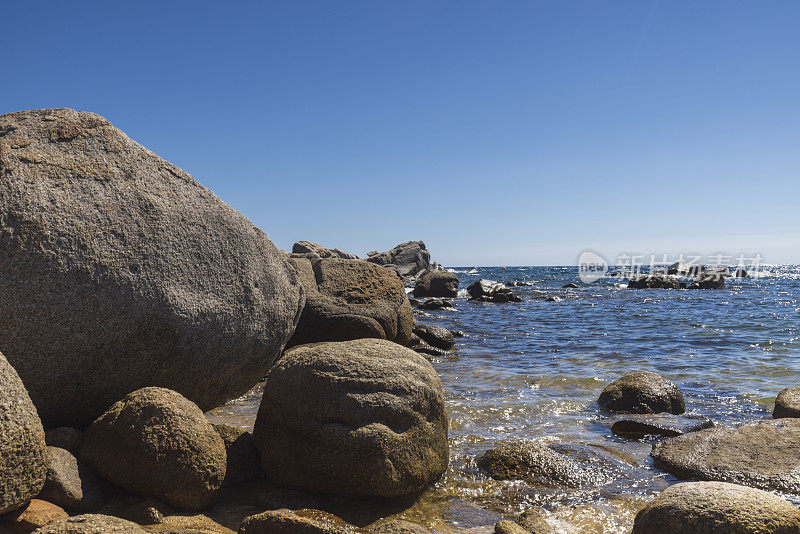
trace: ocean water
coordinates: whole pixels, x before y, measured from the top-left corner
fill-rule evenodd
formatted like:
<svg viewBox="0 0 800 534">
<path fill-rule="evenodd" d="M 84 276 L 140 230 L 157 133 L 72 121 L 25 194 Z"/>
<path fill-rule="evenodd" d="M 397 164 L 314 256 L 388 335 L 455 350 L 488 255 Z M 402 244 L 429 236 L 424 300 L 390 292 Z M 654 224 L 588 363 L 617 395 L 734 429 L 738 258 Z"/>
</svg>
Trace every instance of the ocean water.
<svg viewBox="0 0 800 534">
<path fill-rule="evenodd" d="M 769 266 L 759 279 L 728 279 L 725 290 L 627 290 L 618 279 L 606 278 L 589 285 L 579 284 L 576 267 L 452 267 L 463 287 L 480 278 L 534 282 L 532 287 L 512 287 L 524 302 L 502 304 L 473 302 L 464 297 L 455 299 L 455 311 L 416 312 L 417 321 L 463 331 L 466 337 L 457 339 L 457 352 L 431 361 L 442 378 L 450 424 L 451 464 L 443 478 L 400 516 L 425 524 L 439 532 L 491 532 L 494 522 L 534 507 L 565 532 L 598 533 L 629 532 L 637 508 L 677 479 L 653 467 L 649 454 L 653 440 L 632 441 L 613 436 L 609 427 L 614 418 L 600 411 L 595 401 L 604 386 L 630 370 L 652 370 L 674 381 L 686 395 L 687 416 L 729 425 L 769 417 L 775 396 L 783 387 L 800 385 L 800 266 Z M 495 481 L 483 476 L 475 466 L 475 457 L 503 440 L 520 438 L 541 439 L 582 462 L 596 477 L 594 485 L 576 489 L 533 487 L 524 482 Z M 251 426 L 259 400 L 258 390 L 215 412 L 214 418 Z M 568 282 L 578 283 L 578 289 L 561 289 Z M 546 301 L 548 296 L 559 296 L 563 301 Z"/>
</svg>

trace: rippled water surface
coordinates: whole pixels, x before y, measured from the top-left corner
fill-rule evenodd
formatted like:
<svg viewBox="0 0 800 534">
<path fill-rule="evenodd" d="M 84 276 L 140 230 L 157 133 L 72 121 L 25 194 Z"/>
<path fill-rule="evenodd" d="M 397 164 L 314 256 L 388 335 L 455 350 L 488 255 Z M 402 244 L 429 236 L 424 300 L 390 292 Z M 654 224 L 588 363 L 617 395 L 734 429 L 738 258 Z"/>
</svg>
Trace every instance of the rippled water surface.
<svg viewBox="0 0 800 534">
<path fill-rule="evenodd" d="M 686 395 L 687 415 L 728 424 L 770 417 L 772 402 L 781 388 L 800 385 L 800 266 L 769 267 L 765 276 L 758 279 L 728 279 L 725 290 L 627 290 L 615 279 L 606 279 L 574 289 L 561 289 L 568 282 L 578 282 L 576 267 L 454 268 L 463 288 L 478 278 L 534 282 L 532 287 L 512 287 L 524 302 L 500 304 L 472 302 L 462 297 L 455 300 L 456 311 L 418 312 L 416 320 L 465 332 L 454 354 L 431 362 L 442 377 L 450 421 L 451 466 L 444 478 L 403 515 L 443 532 L 490 532 L 495 521 L 535 507 L 566 532 L 628 532 L 637 508 L 676 479 L 654 468 L 649 456 L 651 441 L 627 441 L 610 434 L 610 418 L 599 411 L 595 401 L 604 386 L 627 371 L 652 370 L 676 382 Z M 475 457 L 500 441 L 515 438 L 539 438 L 581 461 L 596 473 L 597 481 L 588 488 L 564 490 L 529 486 L 523 482 L 500 482 L 485 478 L 475 467 Z M 246 397 L 216 411 L 214 418 L 252 426 L 259 399 L 258 388 Z M 545 301 L 549 295 L 563 298 L 560 302 Z"/>
</svg>

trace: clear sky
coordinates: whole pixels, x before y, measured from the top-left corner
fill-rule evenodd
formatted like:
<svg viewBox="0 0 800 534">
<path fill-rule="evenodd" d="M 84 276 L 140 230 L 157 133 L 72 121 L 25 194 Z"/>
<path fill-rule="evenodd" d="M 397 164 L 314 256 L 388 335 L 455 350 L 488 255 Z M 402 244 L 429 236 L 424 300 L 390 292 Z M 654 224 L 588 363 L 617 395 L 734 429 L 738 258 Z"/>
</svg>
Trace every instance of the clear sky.
<svg viewBox="0 0 800 534">
<path fill-rule="evenodd" d="M 448 265 L 572 264 L 581 250 L 589 247 L 612 257 L 620 251 L 647 253 L 762 253 L 768 263 L 800 262 L 800 3 L 796 1 L 536 1 L 295 0 L 282 2 L 37 2 L 7 2 L 2 5 L 0 113 L 35 108 L 68 107 L 100 113 L 145 146 L 183 168 L 266 231 L 281 249 L 301 239 L 360 253 L 423 238 L 436 259 Z"/>
</svg>

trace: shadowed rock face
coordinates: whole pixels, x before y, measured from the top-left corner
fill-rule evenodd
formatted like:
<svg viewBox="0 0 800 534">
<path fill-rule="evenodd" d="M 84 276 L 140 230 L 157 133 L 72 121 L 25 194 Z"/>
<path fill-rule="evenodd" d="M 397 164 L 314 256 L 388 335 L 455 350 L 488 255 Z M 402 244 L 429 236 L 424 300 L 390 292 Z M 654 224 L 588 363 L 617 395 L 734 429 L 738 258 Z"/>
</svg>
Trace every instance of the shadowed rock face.
<svg viewBox="0 0 800 534">
<path fill-rule="evenodd" d="M 0 353 L 0 514 L 15 510 L 37 495 L 45 483 L 46 473 L 45 434 L 35 408 L 20 378 L 4 356 Z"/>
<path fill-rule="evenodd" d="M 366 261 L 380 265 L 392 265 L 400 276 L 414 276 L 423 271 L 430 269 L 430 254 L 423 241 L 412 241 L 403 243 L 386 252 L 371 252 Z"/>
<path fill-rule="evenodd" d="M 768 490 L 774 490 L 800 495 L 800 419 L 781 419 L 763 421 L 738 427 L 718 427 L 689 433 L 654 444 L 652 454 L 657 466 L 681 478 L 687 479 L 719 481 L 737 483 Z"/>
<path fill-rule="evenodd" d="M 0 348 L 19 372 L 46 426 L 85 426 L 116 400 L 141 387 L 157 385 L 176 390 L 206 410 L 244 393 L 263 376 L 293 331 L 303 299 L 293 270 L 263 232 L 183 171 L 139 145 L 99 115 L 63 109 L 18 112 L 0 116 L 0 293 Z"/>
<path fill-rule="evenodd" d="M 674 414 L 681 414 L 685 412 L 685 401 L 682 393 L 676 385 L 655 373 L 645 371 L 626 373 L 624 376 L 608 385 L 602 392 L 598 400 L 599 406 L 608 412 L 642 414 L 668 412 Z"/>
<path fill-rule="evenodd" d="M 413 294 L 418 297 L 445 297 L 452 298 L 456 297 L 458 292 L 459 280 L 456 275 L 448 271 L 438 270 L 436 271 L 430 271 L 421 276 L 417 281 Z"/>
<path fill-rule="evenodd" d="M 362 339 L 345 342 L 303 345 L 287 351 L 267 376 L 263 397 L 254 428 L 254 435 L 265 474 L 270 481 L 286 486 L 341 495 L 370 496 L 397 496 L 414 494 L 424 489 L 444 472 L 448 464 L 447 421 L 440 379 L 430 363 L 410 349 L 385 340 Z"/>
<path fill-rule="evenodd" d="M 688 482 L 671 486 L 640 510 L 635 519 L 632 534 L 729 534 L 733 533 L 750 534 L 792 534 L 800 532 L 800 510 L 787 501 L 771 493 L 738 485 L 719 482 Z"/>
</svg>

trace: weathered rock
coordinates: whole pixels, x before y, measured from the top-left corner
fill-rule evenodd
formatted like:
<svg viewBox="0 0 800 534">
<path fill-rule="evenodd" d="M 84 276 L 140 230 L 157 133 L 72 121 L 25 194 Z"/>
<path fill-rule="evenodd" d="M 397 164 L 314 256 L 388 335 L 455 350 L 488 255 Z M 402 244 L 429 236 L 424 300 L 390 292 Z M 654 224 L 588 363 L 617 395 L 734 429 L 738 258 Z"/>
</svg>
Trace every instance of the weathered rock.
<svg viewBox="0 0 800 534">
<path fill-rule="evenodd" d="M 657 466 L 683 479 L 708 480 L 736 483 L 758 488 L 796 494 L 800 494 L 800 478 L 796 475 L 800 469 L 800 419 L 779 419 L 762 421 L 737 427 L 719 427 L 693 432 L 654 444 L 651 454 Z"/>
<path fill-rule="evenodd" d="M 520 525 L 512 521 L 508 520 L 503 520 L 495 524 L 494 533 L 497 534 L 530 534 L 528 530 L 524 528 Z"/>
<path fill-rule="evenodd" d="M 627 287 L 633 289 L 681 289 L 686 288 L 686 284 L 671 276 L 665 276 L 658 274 L 651 275 L 643 276 L 630 280 Z"/>
<path fill-rule="evenodd" d="M 455 341 L 453 334 L 450 331 L 443 327 L 432 325 L 418 324 L 420 325 L 415 326 L 413 332 L 415 334 L 429 345 L 446 351 L 454 347 Z"/>
<path fill-rule="evenodd" d="M 294 244 L 292 248 L 292 255 L 295 257 L 304 257 L 314 261 L 318 259 L 325 258 L 359 259 L 357 255 L 344 252 L 338 249 L 328 249 L 318 244 L 307 241 L 299 241 Z"/>
<path fill-rule="evenodd" d="M 147 531 L 138 525 L 129 521 L 111 516 L 96 514 L 87 514 L 67 518 L 49 524 L 34 531 L 34 534 L 147 534 Z"/>
<path fill-rule="evenodd" d="M 505 443 L 495 448 L 488 450 L 478 457 L 476 462 L 479 468 L 492 478 L 499 480 L 524 480 L 531 484 L 555 487 L 563 486 L 568 487 L 580 487 L 589 481 L 590 477 L 578 462 L 567 456 L 557 452 L 537 441 L 525 440 Z"/>
<path fill-rule="evenodd" d="M 77 455 L 82 441 L 82 431 L 73 427 L 59 427 L 45 431 L 45 439 L 48 446 L 60 448 L 68 451 L 74 455 Z"/>
<path fill-rule="evenodd" d="M 697 281 L 689 286 L 689 289 L 724 289 L 725 283 L 723 273 L 716 271 L 704 271 L 698 276 Z"/>
<path fill-rule="evenodd" d="M 674 263 L 667 268 L 667 275 L 688 276 L 692 277 L 696 276 L 705 270 L 704 266 L 700 264 L 689 263 L 682 261 Z"/>
<path fill-rule="evenodd" d="M 412 277 L 416 275 L 421 271 L 430 269 L 430 254 L 423 241 L 411 241 L 398 245 L 389 251 L 378 253 L 370 253 L 366 261 L 380 265 L 394 265 L 401 276 L 408 277 Z"/>
<path fill-rule="evenodd" d="M 56 505 L 46 501 L 38 499 L 32 499 L 27 505 L 20 509 L 10 513 L 0 518 L 0 530 L 5 527 L 13 533 L 22 534 L 26 534 L 49 524 L 69 517 L 65 510 Z"/>
<path fill-rule="evenodd" d="M 525 528 L 528 533 L 533 534 L 558 534 L 558 530 L 550 525 L 544 518 L 542 514 L 536 510 L 529 510 L 523 513 L 514 521 Z"/>
<path fill-rule="evenodd" d="M 444 299 L 436 298 L 427 300 L 419 306 L 419 309 L 424 310 L 443 310 L 441 309 L 451 310 L 455 309 L 453 306 L 452 302 Z"/>
<path fill-rule="evenodd" d="M 549 296 L 547 297 L 546 297 L 545 301 L 552 302 L 560 302 L 564 300 L 560 297 L 556 296 Z"/>
<path fill-rule="evenodd" d="M 796 387 L 789 387 L 782 390 L 778 395 L 776 399 L 773 411 L 773 418 L 800 418 L 800 388 Z"/>
<path fill-rule="evenodd" d="M 185 172 L 142 147 L 98 115 L 66 109 L 23 111 L 0 116 L 0 285 L 0 347 L 24 381 L 46 427 L 87 425 L 112 403 L 135 389 L 156 384 L 174 389 L 207 410 L 244 393 L 263 376 L 292 333 L 303 299 L 293 271 L 264 233 Z M 28 139 L 24 147 L 12 140 Z"/>
<path fill-rule="evenodd" d="M 501 303 L 508 302 L 519 302 L 522 300 L 503 284 L 493 281 L 484 279 L 480 279 L 467 287 L 467 291 L 473 300 L 495 302 Z"/>
<path fill-rule="evenodd" d="M 422 339 L 417 334 L 412 334 L 412 337 L 407 346 L 416 352 L 434 356 L 446 356 L 449 352 L 446 350 L 436 347 L 430 345 Z"/>
<path fill-rule="evenodd" d="M 714 427 L 714 422 L 708 419 L 702 420 L 686 418 L 667 413 L 642 415 L 631 414 L 617 420 L 611 425 L 611 431 L 616 435 L 631 439 L 641 439 L 649 435 L 656 435 L 668 437 L 674 437 L 686 433 Z"/>
<path fill-rule="evenodd" d="M 578 288 L 578 286 L 574 283 L 570 283 L 563 285 L 562 288 Z"/>
<path fill-rule="evenodd" d="M 201 509 L 211 504 L 223 482 L 226 470 L 226 454 L 223 440 L 196 405 L 176 392 L 161 388 L 150 387 L 135 391 L 113 405 L 86 430 L 80 452 L 81 459 L 112 483 L 134 493 L 158 498 L 177 508 L 192 510 Z"/>
<path fill-rule="evenodd" d="M 293 511 L 286 509 L 267 511 L 244 519 L 237 534 L 354 534 L 363 531 L 331 514 L 318 510 L 301 510 Z"/>
<path fill-rule="evenodd" d="M 413 293 L 417 297 L 444 297 L 453 298 L 457 296 L 458 292 L 459 280 L 457 276 L 449 271 L 438 270 L 436 271 L 430 271 L 421 276 L 417 281 Z"/>
<path fill-rule="evenodd" d="M 685 412 L 685 401 L 682 393 L 676 385 L 655 373 L 645 371 L 626 373 L 624 376 L 608 385 L 602 392 L 598 400 L 600 407 L 608 412 L 642 414 L 668 412 L 674 414 L 681 414 Z"/>
<path fill-rule="evenodd" d="M 3 355 L 0 352 L 0 514 L 20 508 L 39 493 L 45 481 L 46 470 L 45 463 L 45 434 L 36 410 L 19 376 Z"/>
<path fill-rule="evenodd" d="M 94 511 L 103 506 L 105 499 L 101 481 L 84 463 L 80 461 L 71 453 L 64 449 L 48 446 L 46 451 L 47 465 L 47 473 L 45 485 L 39 495 L 43 499 L 68 509 L 87 511 Z"/>
<path fill-rule="evenodd" d="M 800 509 L 774 494 L 756 489 L 720 482 L 690 482 L 673 485 L 639 511 L 635 519 L 632 534 L 800 534 Z"/>
<path fill-rule="evenodd" d="M 241 428 L 227 424 L 216 424 L 212 426 L 222 438 L 226 449 L 227 464 L 224 485 L 229 486 L 235 485 L 255 478 L 261 474 L 259 455 L 252 434 Z"/>
<path fill-rule="evenodd" d="M 396 519 L 388 519 L 377 522 L 364 530 L 370 534 L 430 534 L 429 530 L 422 526 L 408 521 Z"/>
<path fill-rule="evenodd" d="M 444 472 L 448 464 L 447 423 L 440 379 L 429 363 L 412 350 L 385 340 L 363 339 L 348 342 L 322 343 L 300 346 L 287 351 L 268 374 L 254 433 L 264 472 L 271 481 L 286 486 L 341 495 L 374 496 L 395 496 L 412 494 L 421 491 Z"/>
<path fill-rule="evenodd" d="M 290 346 L 322 341 L 343 341 L 362 338 L 372 338 L 387 339 L 402 344 L 409 342 L 413 324 L 413 317 L 402 280 L 383 268 L 364 261 L 333 258 L 321 259 L 311 265 L 308 259 L 292 259 L 307 296 L 306 303 L 295 332 L 289 343 Z"/>
</svg>

